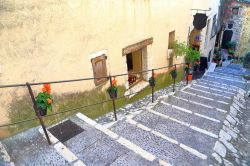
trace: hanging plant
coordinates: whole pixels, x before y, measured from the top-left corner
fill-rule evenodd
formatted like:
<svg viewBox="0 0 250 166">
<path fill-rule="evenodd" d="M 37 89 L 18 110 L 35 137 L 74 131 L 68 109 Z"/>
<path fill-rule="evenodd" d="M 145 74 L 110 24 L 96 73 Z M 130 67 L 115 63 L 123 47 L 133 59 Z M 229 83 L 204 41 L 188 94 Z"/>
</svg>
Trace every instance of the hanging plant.
<svg viewBox="0 0 250 166">
<path fill-rule="evenodd" d="M 156 78 L 155 80 L 156 74 L 157 73 L 153 72 L 153 76 L 149 78 L 149 84 L 151 87 L 155 87 L 156 83 Z"/>
<path fill-rule="evenodd" d="M 107 89 L 107 93 L 108 92 L 111 99 L 116 99 L 118 95 L 117 96 L 118 91 L 117 86 L 117 81 L 114 76 L 113 79 L 111 83 L 111 86 Z"/>
<path fill-rule="evenodd" d="M 50 84 L 44 84 L 42 90 L 43 91 L 39 93 L 36 97 L 36 103 L 40 116 L 44 116 L 47 115 L 47 110 L 52 110 L 52 102 L 53 102 L 51 93 L 51 89 Z"/>
<path fill-rule="evenodd" d="M 170 71 L 170 76 L 171 74 L 172 79 L 176 79 L 177 77 L 177 72 L 175 68 Z"/>
<path fill-rule="evenodd" d="M 187 76 L 189 74 L 190 70 L 190 65 L 188 64 L 186 64 L 184 69 Z"/>
<path fill-rule="evenodd" d="M 150 77 L 149 81 L 149 85 L 152 87 L 155 87 L 156 83 L 156 81 L 154 77 Z"/>
</svg>

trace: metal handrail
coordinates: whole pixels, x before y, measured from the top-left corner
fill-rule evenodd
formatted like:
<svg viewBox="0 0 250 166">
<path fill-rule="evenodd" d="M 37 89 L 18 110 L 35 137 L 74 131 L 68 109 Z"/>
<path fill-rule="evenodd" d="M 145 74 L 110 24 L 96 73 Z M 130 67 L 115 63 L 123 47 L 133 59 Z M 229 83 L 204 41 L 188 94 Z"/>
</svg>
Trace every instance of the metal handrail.
<svg viewBox="0 0 250 166">
<path fill-rule="evenodd" d="M 28 119 L 12 123 L 0 125 L 0 128 L 10 126 L 35 120 L 39 120 L 44 132 L 49 145 L 51 144 L 51 142 L 42 118 L 39 112 L 39 110 L 36 104 L 35 98 L 31 86 L 35 85 L 48 84 L 64 83 L 91 80 L 98 79 L 102 79 L 104 78 L 108 80 L 109 78 L 110 85 L 112 88 L 112 77 L 124 76 L 126 75 L 133 74 L 137 74 L 151 72 L 152 75 L 151 78 L 154 79 L 154 71 L 166 68 L 174 67 L 174 70 L 176 70 L 176 66 L 179 65 L 186 64 L 184 63 L 179 63 L 181 64 L 176 64 L 162 67 L 149 70 L 142 71 L 130 73 L 120 74 L 104 77 L 98 77 L 77 79 L 67 80 L 56 81 L 44 82 L 32 83 L 20 84 L 4 85 L 0 85 L 0 88 L 4 88 L 17 87 L 25 86 L 28 88 L 31 99 L 33 104 L 33 108 L 35 111 L 37 117 L 35 118 Z M 54 116 L 60 114 L 77 110 L 89 107 L 106 103 L 112 101 L 114 113 L 115 120 L 117 120 L 115 99 L 116 100 L 118 100 L 125 97 L 142 92 L 143 91 L 137 91 L 139 92 L 135 92 L 128 95 L 124 95 L 121 97 L 116 98 L 109 96 L 112 98 L 109 100 L 105 100 L 97 103 L 86 105 L 80 107 L 69 109 L 54 113 L 44 116 L 45 118 L 47 117 Z M 154 85 L 150 85 L 150 86 L 152 90 L 152 104 L 154 101 L 154 89 L 155 83 Z M 174 78 L 173 90 L 174 92 L 175 86 L 175 79 L 177 78 Z"/>
<path fill-rule="evenodd" d="M 55 84 L 62 83 L 75 82 L 91 80 L 100 79 L 106 78 L 107 79 L 110 77 L 108 76 L 104 77 L 93 77 L 87 78 L 75 79 L 67 80 L 51 81 L 42 82 L 32 83 L 28 83 L 32 86 L 36 85 L 49 84 Z M 4 88 L 19 87 L 26 87 L 26 83 L 21 83 L 23 84 L 14 84 L 4 85 L 0 85 L 0 88 Z M 152 71 L 152 69 L 150 70 L 145 70 L 137 72 L 135 72 L 129 73 L 132 74 L 138 74 L 150 72 Z M 172 67 L 176 65 L 169 65 L 170 66 L 166 66 L 153 69 L 154 70 L 158 70 L 171 67 Z M 116 77 L 128 75 L 130 74 L 128 73 L 123 73 L 125 74 L 121 74 L 111 75 L 111 77 Z M 178 67 L 178 65 L 182 65 L 186 63 L 178 63 L 180 64 L 176 64 Z"/>
</svg>

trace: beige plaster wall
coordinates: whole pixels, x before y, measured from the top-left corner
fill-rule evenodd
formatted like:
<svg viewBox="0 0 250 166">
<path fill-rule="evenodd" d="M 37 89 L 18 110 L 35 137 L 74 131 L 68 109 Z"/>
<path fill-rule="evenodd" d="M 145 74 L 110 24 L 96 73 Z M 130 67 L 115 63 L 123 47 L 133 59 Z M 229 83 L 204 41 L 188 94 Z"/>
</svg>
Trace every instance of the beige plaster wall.
<svg viewBox="0 0 250 166">
<path fill-rule="evenodd" d="M 153 67 L 160 66 L 167 64 L 166 57 L 165 59 L 169 31 L 176 30 L 177 37 L 181 40 L 185 40 L 187 35 L 187 26 L 190 21 L 190 14 L 191 0 L 168 1 L 160 0 L 156 1 L 146 0 L 108 0 L 104 1 L 92 0 L 67 0 L 59 1 L 45 0 L 41 1 L 37 0 L 15 1 L 9 1 L 8 5 L 13 6 L 13 10 L 5 10 L 1 11 L 1 20 L 0 39 L 1 41 L 0 46 L 1 84 L 22 83 L 28 81 L 35 82 L 77 78 L 88 77 L 93 77 L 92 67 L 88 55 L 93 52 L 105 49 L 108 50 L 109 71 L 114 74 L 124 72 L 121 52 L 124 47 L 150 37 L 155 38 L 152 47 Z"/>
<path fill-rule="evenodd" d="M 147 59 L 148 69 L 167 65 L 168 32 L 176 30 L 176 39 L 183 41 L 187 40 L 188 27 L 192 21 L 192 17 L 190 9 L 192 6 L 192 0 L 102 0 L 27 0 L 23 1 L 15 0 L 5 0 L 1 2 L 0 15 L 0 79 L 0 84 L 9 84 L 46 81 L 93 77 L 93 72 L 90 59 L 92 54 L 101 50 L 106 50 L 108 71 L 112 74 L 117 74 L 127 72 L 124 56 L 122 56 L 122 49 L 127 46 L 141 41 L 148 38 L 153 37 L 153 44 L 148 46 L 147 53 L 149 57 Z M 1 117 L 6 117 L 6 111 L 13 98 L 16 99 L 25 92 L 24 88 L 19 88 L 15 89 L 0 89 L 0 107 Z M 94 88 L 94 81 L 88 81 L 69 84 L 52 85 L 54 93 L 70 92 Z M 127 77 L 122 78 L 117 78 L 120 84 L 125 83 Z M 42 86 L 33 87 L 37 92 Z M 1 123 L 6 122 L 3 119 Z"/>
</svg>

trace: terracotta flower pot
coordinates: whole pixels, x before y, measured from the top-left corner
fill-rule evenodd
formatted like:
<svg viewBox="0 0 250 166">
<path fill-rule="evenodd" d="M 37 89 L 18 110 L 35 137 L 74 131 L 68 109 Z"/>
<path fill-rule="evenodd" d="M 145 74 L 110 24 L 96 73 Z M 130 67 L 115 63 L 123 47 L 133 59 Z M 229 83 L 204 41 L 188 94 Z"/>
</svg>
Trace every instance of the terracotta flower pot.
<svg viewBox="0 0 250 166">
<path fill-rule="evenodd" d="M 188 74 L 188 81 L 192 81 L 192 74 Z"/>
</svg>

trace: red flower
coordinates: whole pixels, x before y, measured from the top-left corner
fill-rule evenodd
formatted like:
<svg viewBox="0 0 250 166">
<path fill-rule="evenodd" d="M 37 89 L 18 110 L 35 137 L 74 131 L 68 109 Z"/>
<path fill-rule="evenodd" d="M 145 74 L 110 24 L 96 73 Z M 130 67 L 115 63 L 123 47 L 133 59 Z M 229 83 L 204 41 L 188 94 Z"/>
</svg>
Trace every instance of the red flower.
<svg viewBox="0 0 250 166">
<path fill-rule="evenodd" d="M 48 105 L 49 104 L 53 103 L 52 102 L 52 101 L 49 97 L 47 100 Z"/>
<path fill-rule="evenodd" d="M 112 84 L 114 86 L 118 85 L 117 84 L 117 79 L 116 81 L 115 77 L 113 77 Z"/>
<path fill-rule="evenodd" d="M 51 93 L 51 89 L 50 84 L 44 84 L 42 90 L 44 92 L 46 92 L 50 94 Z"/>
</svg>

